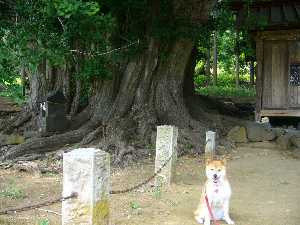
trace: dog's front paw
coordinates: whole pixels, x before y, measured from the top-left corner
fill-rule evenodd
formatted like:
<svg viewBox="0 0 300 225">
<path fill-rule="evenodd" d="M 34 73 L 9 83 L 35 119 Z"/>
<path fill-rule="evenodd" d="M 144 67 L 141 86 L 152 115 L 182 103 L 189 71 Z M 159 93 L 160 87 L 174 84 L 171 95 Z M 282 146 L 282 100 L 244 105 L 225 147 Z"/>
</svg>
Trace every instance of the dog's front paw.
<svg viewBox="0 0 300 225">
<path fill-rule="evenodd" d="M 204 224 L 204 218 L 200 217 L 201 216 L 196 216 L 195 218 L 198 223 L 200 224 Z"/>
<path fill-rule="evenodd" d="M 210 225 L 210 219 L 205 219 L 204 224 L 205 225 Z"/>
<path fill-rule="evenodd" d="M 229 218 L 226 220 L 227 224 L 235 224 L 234 221 Z"/>
</svg>

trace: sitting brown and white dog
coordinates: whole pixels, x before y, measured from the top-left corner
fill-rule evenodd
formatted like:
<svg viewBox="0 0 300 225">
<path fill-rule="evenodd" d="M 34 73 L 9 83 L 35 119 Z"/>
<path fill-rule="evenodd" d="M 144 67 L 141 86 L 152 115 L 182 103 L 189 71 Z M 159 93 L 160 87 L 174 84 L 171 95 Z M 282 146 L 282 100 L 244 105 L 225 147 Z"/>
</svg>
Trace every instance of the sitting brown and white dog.
<svg viewBox="0 0 300 225">
<path fill-rule="evenodd" d="M 195 218 L 200 224 L 209 225 L 211 220 L 213 219 L 211 216 L 207 206 L 205 196 L 207 196 L 208 202 L 211 208 L 212 214 L 215 220 L 225 220 L 229 224 L 234 224 L 234 222 L 230 219 L 229 214 L 229 203 L 231 195 L 231 189 L 230 185 L 226 176 L 226 160 L 207 160 L 206 165 L 206 173 L 207 179 L 203 188 L 199 205 L 197 209 L 194 214 L 195 214 Z"/>
</svg>

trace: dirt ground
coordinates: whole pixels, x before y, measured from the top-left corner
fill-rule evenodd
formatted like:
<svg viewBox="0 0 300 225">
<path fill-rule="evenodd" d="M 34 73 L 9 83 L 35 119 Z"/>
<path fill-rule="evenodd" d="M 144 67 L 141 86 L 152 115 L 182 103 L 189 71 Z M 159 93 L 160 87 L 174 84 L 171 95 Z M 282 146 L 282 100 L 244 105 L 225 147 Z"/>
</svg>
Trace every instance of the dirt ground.
<svg viewBox="0 0 300 225">
<path fill-rule="evenodd" d="M 231 218 L 239 225 L 300 225 L 300 161 L 289 152 L 270 148 L 261 149 L 254 146 L 246 145 L 231 152 L 228 156 L 228 174 L 233 192 L 231 203 Z M 201 186 L 204 180 L 203 172 L 204 172 L 203 162 L 200 158 L 189 156 L 179 158 L 174 184 L 167 190 L 162 191 L 156 189 L 150 184 L 132 193 L 111 196 L 111 225 L 196 225 L 193 216 L 193 212 L 196 207 L 200 194 Z M 24 204 L 42 201 L 61 194 L 61 176 L 50 174 L 40 177 L 33 177 L 29 175 L 6 170 L 0 170 L 0 210 L 9 207 L 21 206 Z M 114 169 L 112 179 L 112 189 L 122 189 L 136 183 L 152 174 L 153 170 L 153 162 L 149 159 L 140 164 L 131 166 L 124 169 Z M 38 210 L 28 211 L 10 216 L 0 216 L 0 224 L 15 225 L 29 225 L 61 224 L 60 215 Z M 49 207 L 43 207 L 42 210 L 48 209 L 60 214 L 60 204 Z M 17 193 L 12 194 L 16 199 L 2 195 L 8 190 L 13 190 Z"/>
</svg>

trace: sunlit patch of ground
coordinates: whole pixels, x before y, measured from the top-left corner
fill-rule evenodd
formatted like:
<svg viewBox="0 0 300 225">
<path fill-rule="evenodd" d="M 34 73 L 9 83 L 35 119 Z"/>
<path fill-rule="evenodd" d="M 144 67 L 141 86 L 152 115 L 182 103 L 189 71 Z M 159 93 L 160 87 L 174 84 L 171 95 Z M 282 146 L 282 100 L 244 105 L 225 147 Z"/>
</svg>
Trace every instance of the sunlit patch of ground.
<svg viewBox="0 0 300 225">
<path fill-rule="evenodd" d="M 229 156 L 228 169 L 228 175 L 232 186 L 233 194 L 231 204 L 231 217 L 237 224 L 246 225 L 300 225 L 300 160 L 292 157 L 289 153 L 273 149 L 262 149 L 246 146 L 233 151 Z M 111 196 L 111 225 L 197 225 L 192 215 L 200 196 L 201 185 L 204 181 L 203 170 L 203 160 L 190 156 L 186 156 L 179 159 L 176 172 L 175 181 L 168 190 L 162 190 L 156 189 L 150 184 L 132 193 Z M 56 175 L 37 177 L 33 177 L 25 174 L 1 170 L 0 175 L 0 190 L 12 195 L 10 196 L 0 194 L 0 210 L 9 207 L 21 206 L 28 203 L 39 202 L 54 196 L 59 196 L 61 192 L 61 176 Z M 151 175 L 154 169 L 152 161 L 147 160 L 140 164 L 128 167 L 124 169 L 114 169 L 112 179 L 112 189 L 122 189 L 130 186 Z M 0 224 L 19 225 L 36 224 L 40 225 L 49 220 L 51 225 L 61 224 L 60 216 L 42 211 L 34 210 L 28 212 L 20 213 L 10 216 L 0 216 Z M 42 208 L 60 213 L 60 204 L 49 207 Z"/>
</svg>

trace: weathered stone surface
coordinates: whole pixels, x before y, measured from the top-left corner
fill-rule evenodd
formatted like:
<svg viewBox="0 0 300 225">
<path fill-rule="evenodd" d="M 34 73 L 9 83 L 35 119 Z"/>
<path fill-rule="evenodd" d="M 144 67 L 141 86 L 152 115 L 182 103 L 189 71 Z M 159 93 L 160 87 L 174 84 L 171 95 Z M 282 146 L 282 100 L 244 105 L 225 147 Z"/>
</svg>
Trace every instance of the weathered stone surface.
<svg viewBox="0 0 300 225">
<path fill-rule="evenodd" d="M 249 149 L 250 148 L 267 149 L 274 149 L 278 147 L 279 146 L 275 143 L 277 142 L 271 141 L 263 141 L 261 142 L 249 142 L 245 144 L 246 143 L 242 143 L 237 146 L 241 147 L 245 147 Z"/>
<path fill-rule="evenodd" d="M 236 126 L 234 127 L 229 131 L 227 135 L 227 139 L 236 143 L 243 143 L 247 142 L 247 135 L 245 127 Z"/>
<path fill-rule="evenodd" d="M 293 156 L 299 159 L 300 159 L 300 148 L 297 148 L 293 150 Z"/>
<path fill-rule="evenodd" d="M 291 136 L 290 140 L 293 146 L 298 147 L 296 148 L 300 148 L 300 133 L 298 134 L 293 133 L 295 134 Z"/>
<path fill-rule="evenodd" d="M 205 159 L 213 159 L 215 154 L 216 148 L 216 132 L 211 131 L 207 131 L 206 133 L 206 137 L 205 154 Z"/>
<path fill-rule="evenodd" d="M 287 134 L 282 135 L 277 138 L 276 141 L 277 144 L 280 149 L 286 150 L 290 148 L 292 144 L 290 138 L 291 140 L 291 135 L 287 133 Z"/>
<path fill-rule="evenodd" d="M 160 186 L 164 184 L 170 185 L 172 178 L 172 174 L 175 174 L 175 165 L 177 158 L 177 144 L 178 130 L 179 129 L 174 126 L 158 126 L 157 129 L 156 148 L 155 171 L 156 172 L 163 166 L 168 159 L 172 156 L 172 158 L 162 170 L 156 178 L 155 182 L 156 186 Z"/>
<path fill-rule="evenodd" d="M 262 124 L 256 123 L 248 123 L 246 126 L 247 136 L 248 140 L 254 142 L 267 141 L 274 140 L 276 137 L 276 133 L 272 129 L 267 127 Z"/>
<path fill-rule="evenodd" d="M 276 137 L 278 137 L 284 135 L 286 132 L 286 130 L 282 128 L 278 128 L 280 127 L 276 128 L 272 128 L 272 129 L 275 133 Z"/>
<path fill-rule="evenodd" d="M 62 225 L 109 225 L 109 203 L 110 181 L 110 159 L 109 154 L 98 149 L 90 148 L 82 148 L 63 154 L 63 196 L 68 196 L 74 192 L 78 193 L 78 197 L 64 201 L 62 204 Z"/>
<path fill-rule="evenodd" d="M 217 154 L 222 155 L 226 154 L 226 150 L 225 146 L 218 145 L 216 149 Z"/>
</svg>

